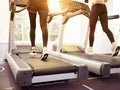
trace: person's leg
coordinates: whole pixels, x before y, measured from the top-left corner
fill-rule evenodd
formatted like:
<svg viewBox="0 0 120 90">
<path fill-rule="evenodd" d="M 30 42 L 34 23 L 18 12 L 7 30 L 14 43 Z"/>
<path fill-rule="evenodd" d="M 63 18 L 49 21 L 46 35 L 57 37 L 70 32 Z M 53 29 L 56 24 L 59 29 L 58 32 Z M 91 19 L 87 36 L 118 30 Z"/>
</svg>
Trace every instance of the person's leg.
<svg viewBox="0 0 120 90">
<path fill-rule="evenodd" d="M 112 50 L 113 52 L 116 47 L 116 45 L 113 34 L 112 33 L 109 29 L 108 26 L 107 14 L 107 10 L 105 6 L 104 7 L 104 11 L 101 13 L 104 13 L 100 15 L 100 20 L 103 30 L 107 35 L 112 45 Z"/>
<path fill-rule="evenodd" d="M 112 33 L 109 29 L 108 26 L 107 13 L 106 7 L 102 13 L 104 13 L 100 15 L 100 20 L 103 30 L 107 35 L 111 43 L 113 43 L 115 41 Z"/>
<path fill-rule="evenodd" d="M 35 35 L 36 23 L 36 13 L 29 12 L 29 16 L 30 24 L 30 34 L 31 46 L 35 46 Z"/>
<path fill-rule="evenodd" d="M 29 15 L 30 25 L 30 36 L 31 46 L 31 50 L 30 54 L 32 55 L 36 54 L 35 40 L 35 36 L 36 22 L 36 12 L 28 11 Z"/>
<path fill-rule="evenodd" d="M 49 11 L 48 8 L 47 2 L 48 4 L 47 0 L 41 0 L 39 1 L 38 12 L 40 21 L 40 25 L 42 33 L 42 37 L 43 41 L 42 39 L 43 43 L 43 51 L 40 59 L 44 61 L 46 61 L 46 60 L 48 56 L 47 46 L 48 40 L 48 35 L 47 22 L 48 12 Z"/>
<path fill-rule="evenodd" d="M 43 46 L 43 53 L 41 57 L 42 58 L 40 59 L 45 61 L 47 59 L 48 53 L 47 48 L 48 38 L 48 34 L 47 23 L 47 19 L 48 13 L 47 12 L 43 13 L 41 12 L 39 13 L 40 19 L 40 24 L 42 32 Z"/>
<path fill-rule="evenodd" d="M 95 7 L 91 9 L 90 16 L 90 32 L 89 39 L 90 43 L 89 41 L 90 45 L 90 47 L 93 47 L 94 38 L 94 34 L 96 25 L 98 19 L 98 15 L 96 14 L 98 14 L 95 8 Z"/>
<path fill-rule="evenodd" d="M 43 47 L 47 47 L 48 38 L 48 34 L 47 23 L 47 14 L 43 13 L 41 14 L 40 15 L 40 24 L 42 32 L 43 43 Z"/>
<path fill-rule="evenodd" d="M 92 52 L 93 50 L 94 36 L 95 29 L 98 18 L 99 12 L 100 11 L 96 8 L 98 7 L 94 5 L 94 7 L 93 5 L 90 12 L 90 16 L 89 21 L 90 27 L 89 40 L 89 44 L 90 46 L 87 50 L 87 52 Z"/>
</svg>

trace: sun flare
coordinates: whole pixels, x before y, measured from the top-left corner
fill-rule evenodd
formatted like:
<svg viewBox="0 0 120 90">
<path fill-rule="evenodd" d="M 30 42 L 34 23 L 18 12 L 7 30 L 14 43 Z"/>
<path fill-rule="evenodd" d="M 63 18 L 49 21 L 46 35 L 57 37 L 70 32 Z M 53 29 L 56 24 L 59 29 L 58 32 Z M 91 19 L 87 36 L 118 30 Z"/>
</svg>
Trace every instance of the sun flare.
<svg viewBox="0 0 120 90">
<path fill-rule="evenodd" d="M 59 4 L 59 0 L 48 0 L 48 3 L 50 12 L 54 12 L 60 10 Z"/>
</svg>

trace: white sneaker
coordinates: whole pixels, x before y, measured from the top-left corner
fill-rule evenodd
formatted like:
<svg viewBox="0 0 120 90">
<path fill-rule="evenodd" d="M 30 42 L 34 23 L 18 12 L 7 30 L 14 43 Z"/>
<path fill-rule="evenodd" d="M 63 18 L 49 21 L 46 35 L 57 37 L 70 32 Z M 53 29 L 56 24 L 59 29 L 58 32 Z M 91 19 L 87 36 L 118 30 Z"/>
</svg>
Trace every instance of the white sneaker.
<svg viewBox="0 0 120 90">
<path fill-rule="evenodd" d="M 88 49 L 84 52 L 88 54 L 93 54 L 93 47 L 91 47 L 87 48 Z"/>
<path fill-rule="evenodd" d="M 43 52 L 40 58 L 42 61 L 47 61 L 47 58 L 49 54 L 48 55 L 48 51 L 46 47 L 44 47 L 43 50 Z"/>
<path fill-rule="evenodd" d="M 119 56 L 120 54 L 120 46 L 117 46 L 112 54 L 112 57 L 117 56 Z"/>
<path fill-rule="evenodd" d="M 116 42 L 113 42 L 111 45 L 112 52 L 114 52 L 114 50 L 115 50 L 117 46 Z"/>
<path fill-rule="evenodd" d="M 36 55 L 36 47 L 31 47 L 31 50 L 29 54 L 32 56 Z"/>
</svg>

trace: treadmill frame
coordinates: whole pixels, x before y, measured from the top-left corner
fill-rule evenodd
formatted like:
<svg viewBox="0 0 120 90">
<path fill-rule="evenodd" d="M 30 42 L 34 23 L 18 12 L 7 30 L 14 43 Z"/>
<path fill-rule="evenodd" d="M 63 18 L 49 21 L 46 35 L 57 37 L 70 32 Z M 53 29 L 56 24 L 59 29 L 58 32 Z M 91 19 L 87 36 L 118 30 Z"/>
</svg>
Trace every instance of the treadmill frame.
<svg viewBox="0 0 120 90">
<path fill-rule="evenodd" d="M 76 72 L 67 73 L 57 74 L 45 75 L 37 76 L 33 76 L 33 71 L 31 67 L 21 58 L 17 55 L 19 53 L 15 51 L 17 51 L 17 48 L 14 42 L 14 18 L 16 9 L 15 0 L 12 0 L 10 8 L 10 25 L 9 34 L 9 38 L 8 53 L 6 55 L 7 60 L 12 72 L 15 79 L 19 86 L 23 87 L 26 86 L 30 86 L 35 83 L 41 82 L 45 82 L 56 81 L 61 80 L 76 79 L 80 79 L 88 77 L 88 69 L 86 65 L 80 64 L 82 65 L 77 65 L 76 63 L 76 65 L 78 69 Z"/>
<path fill-rule="evenodd" d="M 69 72 L 57 74 L 43 75 L 37 76 L 33 76 L 34 71 L 32 69 L 22 58 L 18 58 L 20 57 L 14 54 L 11 55 L 10 53 L 7 53 L 7 60 L 8 62 L 14 77 L 19 86 L 23 87 L 26 86 L 31 86 L 33 84 L 46 82 L 47 84 L 47 82 L 56 81 L 66 80 L 73 79 L 80 79 L 87 78 L 88 76 L 88 69 L 86 65 L 83 64 L 79 65 L 81 64 L 77 65 L 79 64 L 74 64 L 72 65 L 77 66 L 77 71 L 71 72 L 67 73 Z"/>
<path fill-rule="evenodd" d="M 62 51 L 62 46 L 64 31 L 65 24 L 62 24 L 61 22 L 61 27 L 59 31 L 58 40 L 58 42 L 56 43 L 53 42 L 51 46 L 51 53 L 50 51 L 51 55 L 61 57 L 69 61 L 70 62 L 81 64 L 82 63 L 86 65 L 87 65 L 88 68 L 90 72 L 103 76 L 107 77 L 111 76 L 109 75 L 114 72 L 115 73 L 113 70 L 115 69 L 111 68 L 111 67 L 110 63 L 100 61 L 94 60 L 90 60 L 84 59 L 81 57 L 82 58 L 72 55 L 63 54 L 61 51 Z M 81 51 L 87 47 L 87 43 L 89 34 L 89 24 L 88 26 L 88 30 L 85 36 L 86 37 L 85 40 L 84 44 L 85 48 L 82 48 Z M 113 16 L 108 16 L 108 20 L 114 19 L 118 19 L 120 16 L 118 15 L 111 15 Z"/>
</svg>

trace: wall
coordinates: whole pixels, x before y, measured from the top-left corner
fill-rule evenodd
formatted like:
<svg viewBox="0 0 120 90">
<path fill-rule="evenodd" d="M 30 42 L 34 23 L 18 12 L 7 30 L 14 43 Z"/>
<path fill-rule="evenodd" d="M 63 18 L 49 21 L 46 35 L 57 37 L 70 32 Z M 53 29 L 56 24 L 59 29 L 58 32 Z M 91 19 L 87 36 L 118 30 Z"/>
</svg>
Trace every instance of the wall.
<svg viewBox="0 0 120 90">
<path fill-rule="evenodd" d="M 4 60 L 6 56 L 6 52 L 8 51 L 8 44 L 6 43 L 0 43 L 0 61 Z"/>
<path fill-rule="evenodd" d="M 9 23 L 9 0 L 0 0 L 0 7 L 3 7 L 1 8 L 0 9 L 1 13 L 0 14 L 0 60 L 3 60 L 5 57 L 6 51 L 7 53 L 8 45 L 7 47 L 8 39 Z M 70 25 L 67 24 L 66 27 L 67 30 L 65 31 L 66 35 L 65 34 L 64 39 L 65 37 L 64 42 L 70 43 L 70 39 L 71 41 L 71 42 L 77 43 L 77 41 L 75 42 L 76 37 L 77 38 L 79 38 L 80 35 L 79 34 L 80 32 L 82 37 L 82 35 L 84 32 L 82 31 L 86 30 L 87 27 L 85 26 L 88 25 L 84 22 L 88 22 L 86 18 L 82 16 L 77 16 L 82 19 L 80 24 L 79 25 L 80 19 L 78 22 L 73 25 L 74 24 L 69 22 Z M 94 42 L 96 42 L 95 46 L 98 50 L 98 47 L 101 51 L 102 53 L 105 49 L 106 51 L 106 49 L 103 48 L 104 46 L 109 46 L 109 47 L 107 47 L 107 52 L 108 50 L 109 52 L 110 46 L 110 44 L 107 38 L 106 39 L 106 35 L 104 35 L 100 38 L 97 38 L 99 39 Z M 109 1 L 111 3 L 108 3 L 108 8 L 109 14 L 112 14 L 112 11 L 114 8 L 114 10 L 114 14 L 118 13 L 116 12 L 120 13 L 120 9 L 119 12 L 118 10 L 115 10 L 116 9 L 119 9 L 118 7 L 116 8 L 115 6 L 117 5 L 116 3 L 118 2 L 120 2 L 119 0 L 116 0 L 115 3 L 114 3 L 112 2 L 114 0 L 110 0 L 112 1 Z M 75 19 L 70 19 L 70 21 L 75 22 L 77 22 L 75 21 L 79 19 L 75 17 L 73 18 Z M 99 44 L 97 44 L 97 41 L 102 41 L 101 43 Z M 69 36 L 71 36 L 74 35 L 74 38 L 73 36 L 71 40 Z M 104 34 L 102 33 L 97 34 L 101 36 L 101 34 Z M 113 3 L 114 5 L 114 7 L 113 9 L 112 9 Z M 79 30 L 80 26 L 81 28 L 81 32 Z M 98 32 L 100 31 L 98 30 L 97 30 Z M 68 29 L 70 28 L 71 30 Z M 4 11 L 3 9 L 4 7 Z M 103 41 L 101 40 L 105 40 Z"/>
<path fill-rule="evenodd" d="M 7 49 L 8 36 L 9 24 L 9 0 L 0 0 L 0 8 L 1 6 L 0 11 L 0 60 L 2 60 L 6 57 L 5 56 Z"/>
</svg>

